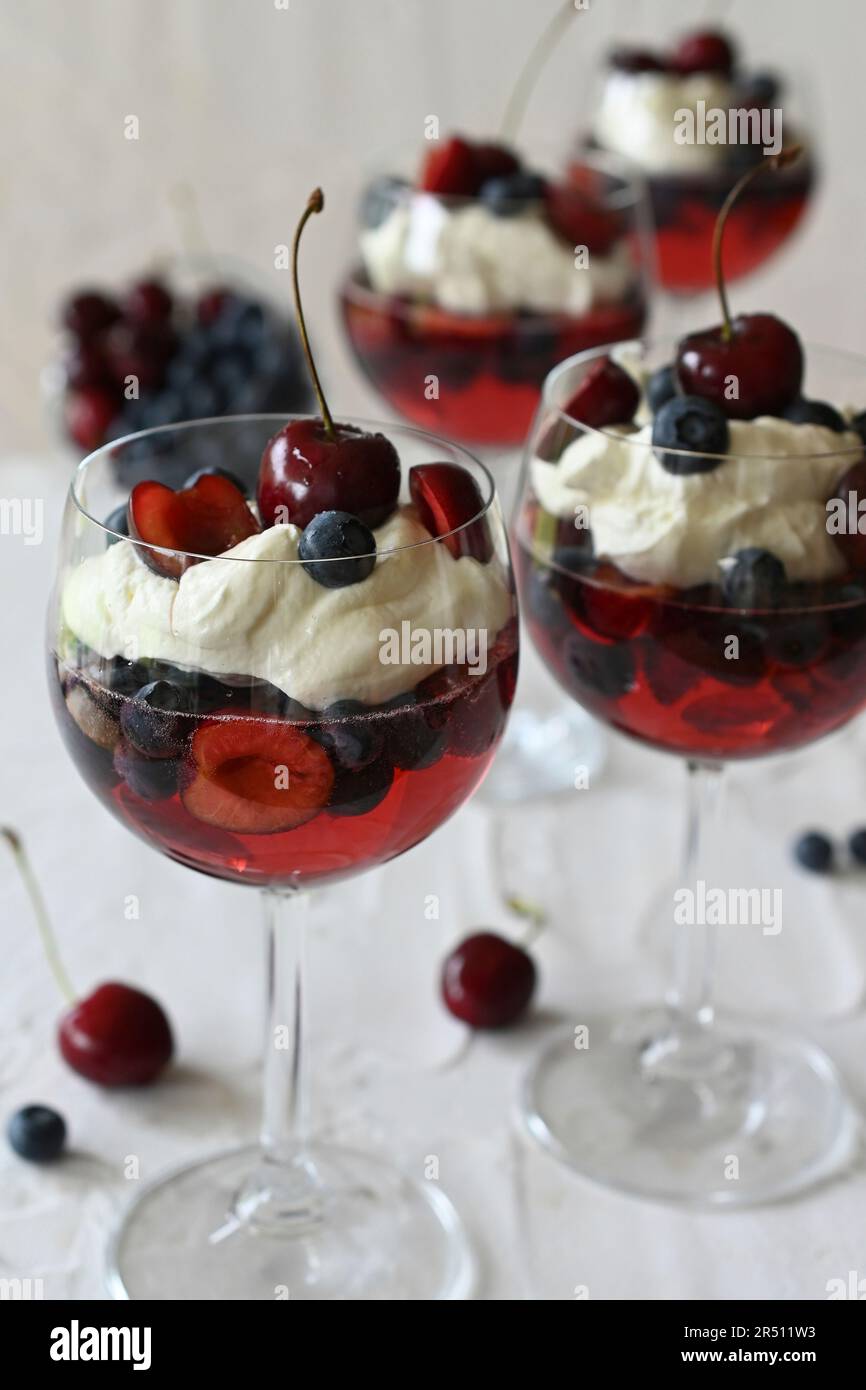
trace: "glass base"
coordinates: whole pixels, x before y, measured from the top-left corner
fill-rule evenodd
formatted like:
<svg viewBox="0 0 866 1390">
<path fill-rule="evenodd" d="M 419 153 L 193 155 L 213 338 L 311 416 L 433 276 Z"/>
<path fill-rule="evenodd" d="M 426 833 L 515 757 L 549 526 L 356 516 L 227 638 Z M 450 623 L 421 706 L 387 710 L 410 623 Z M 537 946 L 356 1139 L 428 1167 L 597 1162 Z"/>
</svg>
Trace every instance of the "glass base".
<svg viewBox="0 0 866 1390">
<path fill-rule="evenodd" d="M 818 1048 L 797 1037 L 771 1033 L 750 1024 L 715 1024 L 710 1032 L 699 1030 L 684 1044 L 672 1034 L 669 1014 L 647 1011 L 614 1021 L 604 1018 L 587 1021 L 585 1033 L 572 1033 L 543 1052 L 526 1081 L 523 1101 L 525 1118 L 532 1135 L 559 1159 L 595 1181 L 619 1191 L 674 1203 L 716 1206 L 746 1206 L 790 1196 L 839 1171 L 856 1151 L 858 1126 L 832 1063 Z"/>
<path fill-rule="evenodd" d="M 543 715 L 531 709 L 517 708 L 512 712 L 504 737 L 491 768 L 475 797 L 490 807 L 506 804 L 511 805 L 573 790 L 578 785 L 586 786 L 603 767 L 606 755 L 606 737 L 603 728 L 578 706 L 562 704 L 556 713 Z"/>
<path fill-rule="evenodd" d="M 434 1182 L 415 1182 L 377 1159 L 349 1150 L 315 1143 L 305 1158 L 305 1168 L 314 1175 L 320 1198 L 303 1209 L 264 1224 L 234 1214 L 262 1155 L 256 1145 L 228 1151 L 179 1169 L 148 1187 L 133 1204 L 111 1242 L 107 1283 L 114 1298 L 172 1300 L 455 1300 L 470 1297 L 475 1281 L 474 1258 L 458 1215 Z"/>
</svg>

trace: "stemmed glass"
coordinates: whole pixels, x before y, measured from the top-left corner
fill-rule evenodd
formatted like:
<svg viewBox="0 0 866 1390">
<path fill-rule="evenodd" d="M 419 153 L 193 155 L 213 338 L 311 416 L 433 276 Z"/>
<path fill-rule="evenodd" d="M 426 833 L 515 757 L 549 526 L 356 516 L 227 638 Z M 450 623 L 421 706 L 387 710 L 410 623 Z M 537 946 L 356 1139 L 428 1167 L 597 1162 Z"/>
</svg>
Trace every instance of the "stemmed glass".
<svg viewBox="0 0 866 1390">
<path fill-rule="evenodd" d="M 548 181 L 548 200 L 572 234 L 547 227 L 543 202 L 510 207 L 494 216 L 479 197 L 439 196 L 424 192 L 403 178 L 373 177 L 361 202 L 339 300 L 345 333 L 361 371 L 400 417 L 484 451 L 508 511 L 518 482 L 519 455 L 548 371 L 570 354 L 639 335 L 645 327 L 653 275 L 653 234 L 644 182 L 624 161 L 596 151 L 572 169 L 568 188 L 553 172 L 554 160 L 540 166 Z M 495 804 L 518 802 L 571 787 L 577 766 L 596 772 L 604 758 L 601 730 L 577 710 L 546 713 L 524 706 L 517 713 L 483 797 Z M 558 258 L 575 293 L 569 299 L 555 270 Z M 481 309 L 475 301 L 479 293 L 491 300 Z M 468 295 L 461 308 L 453 299 Z M 382 283 L 374 284 L 373 265 Z"/>
<path fill-rule="evenodd" d="M 403 491 L 398 511 L 377 532 L 377 552 L 362 582 L 332 588 L 320 567 L 314 581 L 298 556 L 294 528 L 275 528 L 225 554 L 210 559 L 130 541 L 103 523 L 127 495 L 117 476 L 171 475 L 219 465 L 248 478 L 285 417 L 263 416 L 214 420 L 149 431 L 106 447 L 80 463 L 69 491 L 48 629 L 50 683 L 55 713 L 67 747 L 84 780 L 112 814 L 147 843 L 190 868 L 263 891 L 268 973 L 263 1117 L 259 1143 L 195 1161 L 147 1189 L 133 1205 L 112 1242 L 110 1283 L 119 1298 L 457 1299 L 471 1287 L 472 1260 L 460 1220 L 437 1184 L 404 1175 L 377 1158 L 344 1150 L 309 1134 L 303 1022 L 303 922 L 306 891 L 381 864 L 421 842 L 472 794 L 492 760 L 513 697 L 517 656 L 516 603 L 505 531 L 491 476 L 471 455 L 446 441 L 411 429 L 380 425 L 402 458 Z M 406 499 L 409 468 L 433 461 L 468 471 L 483 501 L 476 516 L 445 536 L 433 540 Z"/>
<path fill-rule="evenodd" d="M 542 659 L 569 695 L 614 729 L 686 760 L 689 794 L 685 858 L 666 918 L 674 937 L 674 974 L 665 1005 L 616 1017 L 576 1018 L 574 1030 L 543 1053 L 525 1085 L 525 1114 L 532 1133 L 562 1160 L 610 1187 L 672 1201 L 736 1205 L 787 1196 L 828 1173 L 850 1154 L 855 1122 L 833 1065 L 806 1037 L 716 1016 L 712 995 L 713 961 L 721 926 L 760 932 L 769 952 L 784 922 L 781 893 L 743 865 L 732 882 L 719 874 L 718 833 L 723 770 L 728 762 L 800 748 L 842 726 L 866 706 L 866 575 L 856 533 L 842 546 L 832 532 L 826 504 L 864 455 L 857 433 L 823 430 L 814 456 L 795 451 L 789 434 L 776 435 L 773 454 L 760 455 L 761 434 L 741 424 L 740 451 L 714 456 L 653 449 L 648 428 L 592 429 L 570 417 L 565 408 L 600 352 L 568 359 L 551 376 L 527 443 L 522 490 L 514 518 L 515 560 L 525 622 Z M 866 358 L 807 347 L 806 389 L 812 397 L 855 403 L 866 398 Z M 749 546 L 783 552 L 785 569 L 765 558 L 763 587 L 733 586 L 734 557 Z M 621 356 L 637 379 L 672 360 L 674 344 L 622 344 Z"/>
</svg>

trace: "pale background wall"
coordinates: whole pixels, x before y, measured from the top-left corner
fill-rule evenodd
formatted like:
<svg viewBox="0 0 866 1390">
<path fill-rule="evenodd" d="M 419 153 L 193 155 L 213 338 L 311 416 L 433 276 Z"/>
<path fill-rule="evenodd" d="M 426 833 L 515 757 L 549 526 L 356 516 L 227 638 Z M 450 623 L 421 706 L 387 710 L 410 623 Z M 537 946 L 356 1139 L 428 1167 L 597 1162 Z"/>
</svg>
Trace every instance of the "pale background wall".
<svg viewBox="0 0 866 1390">
<path fill-rule="evenodd" d="M 348 221 L 361 176 L 383 151 L 417 151 L 426 114 L 478 133 L 494 130 L 522 57 L 560 0 L 288 0 L 288 12 L 258 0 L 1 0 L 0 33 L 6 64 L 0 91 L 0 236 L 3 313 L 0 317 L 0 445 L 37 445 L 44 434 L 36 378 L 49 347 L 50 320 L 62 288 L 84 277 L 109 280 L 140 268 L 149 254 L 178 248 L 167 191 L 180 180 L 194 185 L 213 248 L 239 255 L 268 274 L 275 244 L 286 241 L 306 194 L 319 181 L 331 195 L 330 211 L 308 243 L 305 268 L 310 307 L 336 403 L 349 408 L 372 404 L 339 344 L 331 291 L 349 253 Z M 858 0 L 694 0 L 591 0 L 550 64 L 526 121 L 527 144 L 564 145 L 590 103 L 594 64 L 613 36 L 656 40 L 705 18 L 725 18 L 757 64 L 808 73 L 822 134 L 826 177 L 807 230 L 792 249 L 734 302 L 785 312 L 808 338 L 866 349 L 863 307 L 866 182 L 863 177 L 863 67 L 866 9 Z M 123 117 L 131 112 L 141 120 L 137 144 L 123 138 Z M 273 284 L 288 295 L 285 274 Z"/>
</svg>

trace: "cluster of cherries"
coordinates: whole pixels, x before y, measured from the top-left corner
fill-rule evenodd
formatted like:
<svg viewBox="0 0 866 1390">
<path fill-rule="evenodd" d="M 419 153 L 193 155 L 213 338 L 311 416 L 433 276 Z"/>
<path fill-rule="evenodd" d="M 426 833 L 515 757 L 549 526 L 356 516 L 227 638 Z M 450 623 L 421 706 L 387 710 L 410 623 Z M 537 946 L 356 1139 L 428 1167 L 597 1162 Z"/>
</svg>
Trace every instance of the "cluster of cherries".
<svg viewBox="0 0 866 1390">
<path fill-rule="evenodd" d="M 584 188 L 575 182 L 552 181 L 524 166 L 516 152 L 502 143 L 472 141 L 457 134 L 434 145 L 424 159 L 414 190 L 441 198 L 475 199 L 495 216 L 505 218 L 518 215 L 531 206 L 541 209 L 552 229 L 571 245 L 586 246 L 590 253 L 605 255 L 623 231 L 618 213 L 603 207 L 590 188 Z M 389 176 L 373 183 L 365 194 L 361 211 L 363 223 L 371 229 L 382 222 L 409 186 L 401 180 Z"/>
<path fill-rule="evenodd" d="M 738 75 L 736 71 L 736 50 L 728 37 L 719 31 L 704 30 L 685 34 L 669 52 L 656 52 L 646 48 L 630 47 L 618 47 L 610 54 L 610 63 L 613 68 L 629 74 L 661 73 L 684 77 L 700 74 L 711 74 L 735 80 L 746 105 L 767 106 L 778 96 L 780 85 L 775 75 L 768 72 L 760 72 Z"/>
<path fill-rule="evenodd" d="M 305 409 L 310 398 L 296 339 L 289 324 L 261 302 L 227 285 L 213 286 L 194 300 L 185 301 L 160 278 L 138 280 L 119 300 L 96 289 L 79 290 L 67 300 L 61 317 L 67 340 L 63 363 L 66 386 L 64 409 L 67 432 L 80 448 L 90 451 L 119 436 L 155 426 L 221 415 Z"/>
</svg>

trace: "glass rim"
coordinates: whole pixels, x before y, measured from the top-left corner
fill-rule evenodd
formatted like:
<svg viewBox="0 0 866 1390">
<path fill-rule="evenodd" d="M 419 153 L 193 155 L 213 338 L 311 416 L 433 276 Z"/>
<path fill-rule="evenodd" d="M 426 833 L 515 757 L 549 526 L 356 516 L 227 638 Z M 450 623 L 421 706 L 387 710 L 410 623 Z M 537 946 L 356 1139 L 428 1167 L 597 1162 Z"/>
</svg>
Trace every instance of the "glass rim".
<svg viewBox="0 0 866 1390">
<path fill-rule="evenodd" d="M 721 462 L 737 460 L 781 460 L 794 457 L 803 462 L 836 458 L 843 460 L 866 455 L 866 443 L 858 444 L 811 454 L 759 453 L 713 453 L 707 450 L 689 450 L 653 444 L 651 440 L 636 440 L 634 435 L 616 433 L 613 427 L 596 427 L 572 417 L 555 398 L 555 392 L 562 379 L 577 366 L 603 356 L 609 356 L 617 363 L 616 352 L 636 348 L 643 354 L 661 344 L 657 339 L 628 339 L 583 350 L 566 358 L 549 372 L 543 383 L 539 419 L 545 411 L 555 413 L 562 421 L 574 426 L 586 435 L 591 435 L 638 450 L 660 450 L 667 455 L 684 458 L 717 459 Z M 864 374 L 864 394 L 866 394 L 866 356 L 846 349 L 836 349 L 821 344 L 803 343 L 804 356 L 808 359 L 810 354 L 828 354 L 861 366 Z M 736 423 L 750 424 L 748 419 Z M 671 339 L 672 348 L 678 340 Z M 755 418 L 785 418 L 764 416 Z"/>
<path fill-rule="evenodd" d="M 542 172 L 551 185 L 570 187 L 569 170 L 577 164 L 619 181 L 620 187 L 615 190 L 599 190 L 599 201 L 606 210 L 614 212 L 643 207 L 649 198 L 646 174 L 630 160 L 614 152 L 591 150 L 582 155 L 579 160 L 558 158 L 555 152 L 542 149 L 538 170 L 534 168 L 531 153 L 527 160 L 525 172 Z M 397 183 L 394 192 L 394 205 L 414 199 L 429 199 L 449 208 L 460 209 L 480 203 L 478 195 L 439 194 L 422 189 L 415 184 L 410 176 L 403 186 Z M 391 176 L 398 180 L 406 176 L 394 170 L 381 168 L 377 164 L 362 184 L 362 194 L 377 178 Z M 406 168 L 405 152 L 402 158 L 398 155 L 393 166 Z M 544 200 L 536 199 L 528 205 L 537 206 Z M 432 148 L 441 141 L 426 142 Z"/>
<path fill-rule="evenodd" d="M 81 459 L 74 470 L 67 496 L 84 520 L 108 537 L 129 542 L 137 548 L 161 554 L 199 561 L 219 559 L 240 563 L 288 566 L 303 566 L 306 562 L 299 557 L 292 559 L 277 559 L 261 556 L 237 556 L 226 552 L 216 556 L 159 546 L 113 530 L 87 510 L 78 490 L 91 464 L 101 461 L 107 462 L 118 447 L 144 439 L 208 426 L 247 425 L 273 422 L 280 426 L 299 420 L 314 420 L 322 418 L 314 413 L 287 414 L 280 412 L 211 417 L 172 424 L 164 424 L 122 436 L 101 446 Z M 441 535 L 399 546 L 376 550 L 353 558 L 377 558 L 415 551 L 462 533 L 486 517 L 497 498 L 495 480 L 486 465 L 461 444 L 411 426 L 353 416 L 340 416 L 340 412 L 333 412 L 336 423 L 346 423 L 387 435 L 392 430 L 457 452 L 479 470 L 485 482 L 486 492 L 481 509 L 471 518 Z M 342 558 L 334 556 L 315 561 L 317 565 L 339 563 Z M 434 458 L 429 462 L 454 462 L 450 459 Z M 261 534 L 274 527 L 264 527 Z"/>
</svg>

